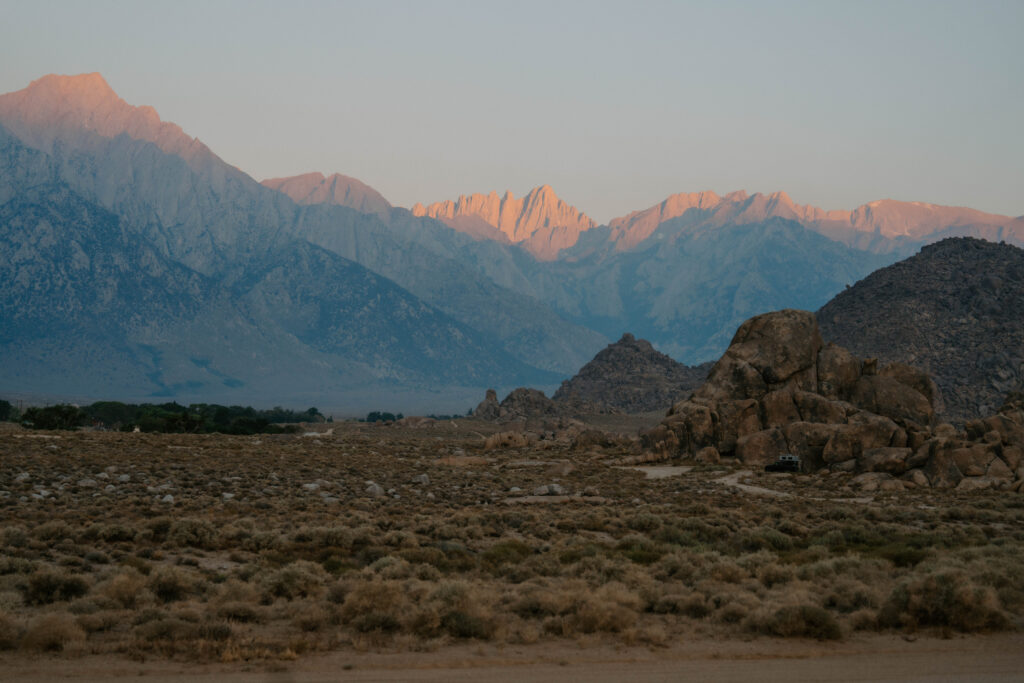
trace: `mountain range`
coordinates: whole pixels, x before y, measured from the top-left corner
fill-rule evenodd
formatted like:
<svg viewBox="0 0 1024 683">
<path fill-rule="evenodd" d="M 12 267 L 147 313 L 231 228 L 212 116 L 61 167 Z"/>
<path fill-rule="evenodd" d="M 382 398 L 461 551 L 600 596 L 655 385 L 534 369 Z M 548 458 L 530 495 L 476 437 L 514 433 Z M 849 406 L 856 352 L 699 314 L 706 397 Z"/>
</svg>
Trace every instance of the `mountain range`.
<svg viewBox="0 0 1024 683">
<path fill-rule="evenodd" d="M 755 313 L 787 307 L 815 310 L 846 286 L 940 238 L 961 234 L 1024 245 L 1024 220 L 965 209 L 885 200 L 844 213 L 797 205 L 784 194 L 680 194 L 601 226 L 543 185 L 518 200 L 510 194 L 469 195 L 408 210 L 394 206 L 377 191 L 352 177 L 315 173 L 258 182 L 148 107 L 131 106 L 119 97 L 99 74 L 45 77 L 0 98 L 0 272 L 6 284 L 0 299 L 3 391 L 135 399 L 153 396 L 252 403 L 298 401 L 341 407 L 340 396 L 421 397 L 424 404 L 442 411 L 459 407 L 486 386 L 510 387 L 520 384 L 554 387 L 627 329 L 680 361 L 695 364 L 718 356 L 738 324 Z"/>
</svg>

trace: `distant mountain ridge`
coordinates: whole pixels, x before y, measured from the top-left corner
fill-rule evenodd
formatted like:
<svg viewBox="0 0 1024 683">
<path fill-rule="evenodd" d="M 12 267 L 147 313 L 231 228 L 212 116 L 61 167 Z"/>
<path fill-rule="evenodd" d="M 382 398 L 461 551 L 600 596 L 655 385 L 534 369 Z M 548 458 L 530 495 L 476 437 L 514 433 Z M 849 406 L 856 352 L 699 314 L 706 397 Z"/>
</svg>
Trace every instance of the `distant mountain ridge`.
<svg viewBox="0 0 1024 683">
<path fill-rule="evenodd" d="M 979 236 L 995 241 L 1004 240 L 1024 247 L 1024 219 L 985 213 L 974 209 L 890 200 L 873 201 L 851 211 L 823 210 L 814 206 L 797 204 L 784 192 L 749 195 L 742 190 L 722 196 L 708 192 L 675 194 L 656 206 L 609 221 L 610 240 L 618 251 L 632 249 L 649 238 L 662 226 L 669 223 L 686 227 L 757 223 L 774 218 L 792 220 L 811 230 L 852 247 L 878 252 L 896 251 L 903 246 L 950 236 Z"/>
</svg>

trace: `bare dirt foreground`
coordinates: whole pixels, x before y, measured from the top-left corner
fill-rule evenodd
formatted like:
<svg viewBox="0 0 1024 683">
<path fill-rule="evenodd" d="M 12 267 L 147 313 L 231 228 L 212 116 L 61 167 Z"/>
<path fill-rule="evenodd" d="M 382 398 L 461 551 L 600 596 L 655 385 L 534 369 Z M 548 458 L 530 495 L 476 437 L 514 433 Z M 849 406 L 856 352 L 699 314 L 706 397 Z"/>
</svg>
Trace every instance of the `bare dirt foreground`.
<svg viewBox="0 0 1024 683">
<path fill-rule="evenodd" d="M 332 653 L 285 664 L 245 666 L 186 664 L 165 662 L 136 664 L 109 657 L 87 657 L 75 659 L 0 658 L 0 675 L 3 679 L 30 682 L 60 679 L 89 683 L 142 677 L 149 683 L 266 682 L 281 683 L 436 681 L 453 683 L 483 681 L 498 683 L 526 681 L 541 683 L 647 681 L 654 682 L 685 681 L 736 682 L 815 681 L 999 682 L 1020 681 L 1024 673 L 1024 639 L 1018 633 L 945 639 L 923 637 L 912 641 L 890 636 L 870 636 L 828 646 L 812 641 L 694 641 L 656 650 L 629 647 L 603 648 L 592 645 L 536 644 L 528 647 L 454 646 L 435 653 Z"/>
<path fill-rule="evenodd" d="M 1004 681 L 1024 679 L 1024 495 L 1010 491 L 860 491 L 848 476 L 767 475 L 733 466 L 678 462 L 633 468 L 627 447 L 583 445 L 570 434 L 549 433 L 521 447 L 485 446 L 496 426 L 462 419 L 419 427 L 345 424 L 306 426 L 307 434 L 249 437 L 0 430 L 0 680 L 264 681 L 732 681 Z"/>
</svg>

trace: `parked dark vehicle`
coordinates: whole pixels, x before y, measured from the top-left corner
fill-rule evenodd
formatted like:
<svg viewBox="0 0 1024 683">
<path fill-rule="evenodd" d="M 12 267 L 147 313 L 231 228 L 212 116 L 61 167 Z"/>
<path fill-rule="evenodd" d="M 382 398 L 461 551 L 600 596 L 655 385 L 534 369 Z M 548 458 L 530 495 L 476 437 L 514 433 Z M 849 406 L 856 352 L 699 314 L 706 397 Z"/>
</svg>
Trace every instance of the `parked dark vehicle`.
<svg viewBox="0 0 1024 683">
<path fill-rule="evenodd" d="M 790 454 L 781 454 L 777 461 L 764 467 L 766 472 L 799 472 L 801 468 L 801 462 L 798 456 Z"/>
</svg>

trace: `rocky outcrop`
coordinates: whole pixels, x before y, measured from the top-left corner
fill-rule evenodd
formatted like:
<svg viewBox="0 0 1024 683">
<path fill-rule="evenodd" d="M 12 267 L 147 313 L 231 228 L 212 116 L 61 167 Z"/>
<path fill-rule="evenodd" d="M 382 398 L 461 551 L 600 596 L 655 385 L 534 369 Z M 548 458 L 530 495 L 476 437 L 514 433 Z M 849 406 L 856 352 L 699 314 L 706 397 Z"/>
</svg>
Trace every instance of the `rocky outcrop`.
<svg viewBox="0 0 1024 683">
<path fill-rule="evenodd" d="M 814 315 L 805 311 L 785 310 L 753 317 L 740 327 L 724 356 L 713 367 L 706 382 L 689 398 L 675 404 L 660 425 L 643 436 L 646 448 L 667 456 L 680 455 L 706 460 L 710 453 L 737 458 L 746 465 L 761 466 L 788 452 L 800 455 L 805 471 L 825 470 L 886 475 L 859 479 L 864 486 L 879 486 L 880 480 L 898 477 L 898 482 L 881 488 L 925 486 L 968 489 L 1021 486 L 1024 439 L 1024 401 L 1009 401 L 997 415 L 967 423 L 965 432 L 938 420 L 941 393 L 925 372 L 904 364 L 879 365 L 876 359 L 859 360 L 843 347 L 823 343 Z"/>
<path fill-rule="evenodd" d="M 618 413 L 634 414 L 664 409 L 688 395 L 706 379 L 711 363 L 690 367 L 677 362 L 668 356 L 655 350 L 649 342 L 626 333 L 619 341 L 604 348 L 572 378 L 563 382 L 551 399 L 566 411 L 578 414 L 589 413 L 603 414 Z"/>
<path fill-rule="evenodd" d="M 995 412 L 1008 392 L 1024 388 L 1024 249 L 970 238 L 946 239 L 925 248 L 911 258 L 875 272 L 843 292 L 819 310 L 817 315 L 824 338 L 835 341 L 858 355 L 878 357 L 882 361 L 914 365 L 928 372 L 941 390 L 945 405 L 935 406 L 941 415 L 958 423 Z M 932 391 L 926 374 L 917 388 L 927 394 Z"/>
<path fill-rule="evenodd" d="M 497 420 L 500 416 L 501 412 L 501 408 L 497 399 L 497 395 L 495 389 L 487 389 L 484 400 L 479 403 L 473 413 L 473 417 L 480 419 L 491 421 Z"/>
</svg>

